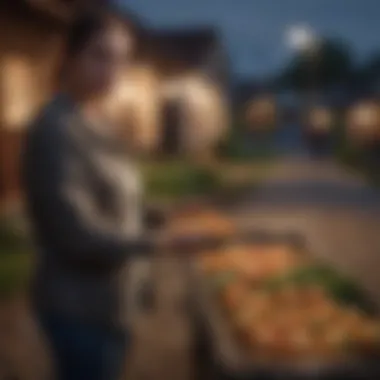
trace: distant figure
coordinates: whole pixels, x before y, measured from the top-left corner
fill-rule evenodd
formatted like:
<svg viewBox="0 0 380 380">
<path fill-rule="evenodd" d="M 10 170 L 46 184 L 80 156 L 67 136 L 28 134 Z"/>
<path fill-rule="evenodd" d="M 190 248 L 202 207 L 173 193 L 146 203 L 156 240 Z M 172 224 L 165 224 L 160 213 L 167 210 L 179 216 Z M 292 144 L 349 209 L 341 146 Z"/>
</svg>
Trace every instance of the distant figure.
<svg viewBox="0 0 380 380">
<path fill-rule="evenodd" d="M 174 246 L 179 248 L 185 240 L 178 240 L 178 245 L 168 237 L 143 238 L 143 225 L 140 176 L 121 136 L 122 131 L 111 124 L 105 101 L 128 64 L 134 41 L 128 26 L 120 16 L 103 11 L 80 14 L 73 24 L 68 36 L 66 54 L 63 64 L 59 91 L 32 124 L 28 132 L 23 160 L 23 175 L 28 209 L 38 246 L 37 269 L 32 290 L 32 299 L 39 322 L 49 341 L 55 357 L 59 380 L 115 380 L 120 378 L 126 353 L 130 345 L 130 333 L 127 321 L 126 293 L 129 258 L 133 255 L 151 254 L 156 249 L 164 250 Z"/>
</svg>

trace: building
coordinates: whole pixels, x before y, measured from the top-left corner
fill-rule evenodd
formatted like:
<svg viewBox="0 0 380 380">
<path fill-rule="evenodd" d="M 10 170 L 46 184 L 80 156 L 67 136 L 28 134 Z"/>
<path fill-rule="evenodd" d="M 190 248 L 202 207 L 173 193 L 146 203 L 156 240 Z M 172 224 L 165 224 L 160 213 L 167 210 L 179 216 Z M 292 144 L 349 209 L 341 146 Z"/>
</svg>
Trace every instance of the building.
<svg viewBox="0 0 380 380">
<path fill-rule="evenodd" d="M 129 117 L 128 125 L 133 129 L 129 135 L 134 137 L 135 145 L 141 152 L 167 154 L 192 154 L 196 156 L 209 152 L 223 135 L 229 123 L 227 86 L 228 82 L 226 58 L 219 36 L 212 28 L 197 27 L 197 28 L 162 30 L 147 30 L 142 38 L 141 47 L 136 56 L 133 66 L 129 68 L 126 74 L 126 80 L 120 83 L 120 92 L 115 94 L 115 109 L 118 102 L 122 105 L 119 110 L 126 111 L 125 117 Z M 130 107 L 124 107 L 127 101 Z"/>
<path fill-rule="evenodd" d="M 134 60 L 128 68 L 118 90 L 110 101 L 114 110 L 115 120 L 125 125 L 129 142 L 137 150 L 145 154 L 184 154 L 198 157 L 210 154 L 214 145 L 222 138 L 229 124 L 227 84 L 228 65 L 219 35 L 211 28 L 202 27 L 182 30 L 150 30 L 134 15 L 129 13 L 125 15 L 138 42 Z M 28 122 L 44 103 L 54 89 L 56 70 L 69 20 L 79 7 L 86 4 L 85 0 L 13 0 L 0 2 L 0 61 L 0 155 L 0 187 L 1 199 L 18 196 L 20 188 L 18 167 L 23 136 Z M 94 0 L 86 3 L 94 4 Z"/>
</svg>

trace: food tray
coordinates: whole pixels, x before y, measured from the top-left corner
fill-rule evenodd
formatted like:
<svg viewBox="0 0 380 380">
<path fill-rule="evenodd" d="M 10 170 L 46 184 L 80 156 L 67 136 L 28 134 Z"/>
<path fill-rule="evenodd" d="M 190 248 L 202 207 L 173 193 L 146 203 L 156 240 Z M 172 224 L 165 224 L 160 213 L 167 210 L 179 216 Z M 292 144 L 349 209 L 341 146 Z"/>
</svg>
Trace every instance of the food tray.
<svg viewBox="0 0 380 380">
<path fill-rule="evenodd" d="M 248 356 L 244 349 L 237 340 L 229 322 L 209 285 L 203 276 L 197 264 L 193 260 L 192 269 L 194 286 L 195 320 L 198 353 L 203 365 L 198 378 L 231 380 L 266 379 L 275 379 L 279 378 L 288 379 L 380 379 L 380 355 L 375 357 L 347 357 L 333 360 L 296 360 L 292 361 L 286 360 L 277 360 L 265 361 L 255 360 Z M 245 242 L 277 242 L 283 242 L 297 248 L 301 252 L 312 252 L 309 248 L 306 238 L 300 234 L 294 233 L 280 233 L 263 230 L 256 230 L 246 234 L 239 239 Z"/>
</svg>

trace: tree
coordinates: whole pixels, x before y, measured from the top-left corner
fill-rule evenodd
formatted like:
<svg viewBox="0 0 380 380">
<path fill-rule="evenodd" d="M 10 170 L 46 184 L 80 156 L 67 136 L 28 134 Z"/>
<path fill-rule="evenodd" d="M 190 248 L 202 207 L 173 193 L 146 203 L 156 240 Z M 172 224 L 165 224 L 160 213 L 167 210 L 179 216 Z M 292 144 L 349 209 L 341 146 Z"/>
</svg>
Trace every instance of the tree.
<svg viewBox="0 0 380 380">
<path fill-rule="evenodd" d="M 373 54 L 373 55 L 366 63 L 362 69 L 362 73 L 369 79 L 371 79 L 380 75 L 380 51 Z"/>
<path fill-rule="evenodd" d="M 348 79 L 352 71 L 352 63 L 351 52 L 348 46 L 343 42 L 339 40 L 325 39 L 312 49 L 298 53 L 286 67 L 280 77 L 280 82 L 283 86 L 299 90 L 306 90 L 312 88 L 318 90 L 322 89 L 328 86 L 340 83 Z"/>
<path fill-rule="evenodd" d="M 380 79 L 380 51 L 372 55 L 363 65 L 356 69 L 353 75 L 353 80 L 356 86 L 361 88 L 368 89 L 379 83 Z"/>
</svg>

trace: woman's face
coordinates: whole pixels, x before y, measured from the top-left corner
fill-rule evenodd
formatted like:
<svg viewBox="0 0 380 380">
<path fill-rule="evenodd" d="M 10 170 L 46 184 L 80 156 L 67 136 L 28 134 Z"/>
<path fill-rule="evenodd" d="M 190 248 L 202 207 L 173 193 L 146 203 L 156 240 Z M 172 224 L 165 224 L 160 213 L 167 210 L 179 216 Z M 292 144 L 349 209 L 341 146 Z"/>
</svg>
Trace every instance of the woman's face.
<svg viewBox="0 0 380 380">
<path fill-rule="evenodd" d="M 82 51 L 77 55 L 73 66 L 75 73 L 76 82 L 81 87 L 83 91 L 97 95 L 103 95 L 111 91 L 123 73 L 125 72 L 126 66 L 130 57 L 132 48 L 132 37 L 124 27 L 118 27 L 114 26 L 101 31 L 91 39 Z"/>
</svg>

